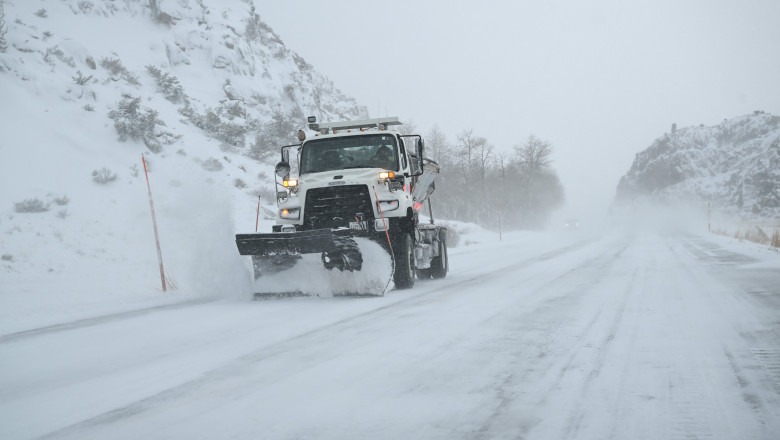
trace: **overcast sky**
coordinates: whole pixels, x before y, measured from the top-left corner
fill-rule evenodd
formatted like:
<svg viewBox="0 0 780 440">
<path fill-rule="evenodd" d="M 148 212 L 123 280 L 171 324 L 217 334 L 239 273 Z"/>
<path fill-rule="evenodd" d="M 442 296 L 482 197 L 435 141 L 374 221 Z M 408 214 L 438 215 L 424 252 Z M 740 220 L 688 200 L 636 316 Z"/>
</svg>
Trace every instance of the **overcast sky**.
<svg viewBox="0 0 780 440">
<path fill-rule="evenodd" d="M 646 148 L 675 123 L 680 127 L 702 124 L 711 125 L 758 109 L 780 115 L 780 0 L 523 1 L 444 1 L 402 0 L 379 2 L 353 0 L 257 2 L 258 13 L 280 36 L 287 46 L 336 83 L 337 87 L 369 108 L 371 117 L 390 115 L 413 121 L 424 135 L 435 123 L 446 132 L 451 143 L 464 128 L 486 138 L 499 149 L 509 149 L 533 134 L 552 143 L 556 149 L 554 165 L 566 189 L 567 206 L 560 214 L 585 217 L 592 212 L 603 212 L 611 204 L 619 178 L 628 171 L 636 153 Z"/>
</svg>

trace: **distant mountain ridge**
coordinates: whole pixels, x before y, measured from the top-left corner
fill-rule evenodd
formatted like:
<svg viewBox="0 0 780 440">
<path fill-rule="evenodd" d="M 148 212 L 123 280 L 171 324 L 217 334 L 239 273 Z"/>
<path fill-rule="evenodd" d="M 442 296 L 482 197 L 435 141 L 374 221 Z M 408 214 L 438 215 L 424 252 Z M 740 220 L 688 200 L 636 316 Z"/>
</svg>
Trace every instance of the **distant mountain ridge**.
<svg viewBox="0 0 780 440">
<path fill-rule="evenodd" d="M 675 129 L 655 140 L 651 146 L 637 155 L 628 173 L 621 178 L 617 188 L 616 203 L 623 204 L 640 199 L 711 202 L 714 209 L 748 218 L 775 218 L 780 216 L 780 117 L 756 110 L 753 114 L 728 119 L 717 125 L 710 127 L 703 126 Z"/>
</svg>

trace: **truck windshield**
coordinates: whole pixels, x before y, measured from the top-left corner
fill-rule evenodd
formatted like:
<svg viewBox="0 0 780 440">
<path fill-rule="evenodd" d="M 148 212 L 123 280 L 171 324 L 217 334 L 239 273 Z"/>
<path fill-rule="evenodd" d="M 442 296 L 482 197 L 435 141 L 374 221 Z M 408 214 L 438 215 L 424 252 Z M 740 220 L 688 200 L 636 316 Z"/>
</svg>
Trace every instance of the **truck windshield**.
<svg viewBox="0 0 780 440">
<path fill-rule="evenodd" d="M 351 136 L 335 138 L 325 138 L 308 141 L 302 147 L 300 162 L 300 174 L 354 168 L 379 168 L 398 172 L 398 147 L 394 136 L 389 134 L 371 135 Z"/>
</svg>

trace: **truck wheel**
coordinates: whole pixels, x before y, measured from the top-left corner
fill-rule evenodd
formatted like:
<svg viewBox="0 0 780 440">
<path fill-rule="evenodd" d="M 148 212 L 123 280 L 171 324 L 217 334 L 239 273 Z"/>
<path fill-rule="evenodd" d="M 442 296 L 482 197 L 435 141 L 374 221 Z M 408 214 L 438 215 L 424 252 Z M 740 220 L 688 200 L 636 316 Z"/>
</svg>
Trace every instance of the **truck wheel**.
<svg viewBox="0 0 780 440">
<path fill-rule="evenodd" d="M 411 236 L 407 233 L 403 233 L 402 235 L 398 236 L 393 244 L 393 251 L 395 262 L 394 282 L 397 289 L 404 289 L 413 288 L 415 276 L 414 251 L 413 244 Z"/>
<path fill-rule="evenodd" d="M 443 238 L 439 240 L 439 256 L 435 257 L 431 261 L 431 265 L 429 271 L 430 276 L 435 279 L 440 279 L 445 278 L 449 268 L 448 265 L 448 256 L 446 243 L 446 239 Z"/>
</svg>

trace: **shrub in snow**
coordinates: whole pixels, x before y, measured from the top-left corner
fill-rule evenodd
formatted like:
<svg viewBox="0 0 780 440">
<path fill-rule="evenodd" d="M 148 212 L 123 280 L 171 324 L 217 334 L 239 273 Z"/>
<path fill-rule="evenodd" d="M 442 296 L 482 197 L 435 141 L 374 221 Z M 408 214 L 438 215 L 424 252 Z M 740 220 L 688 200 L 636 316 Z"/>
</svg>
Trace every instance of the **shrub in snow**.
<svg viewBox="0 0 780 440">
<path fill-rule="evenodd" d="M 165 98 L 175 104 L 188 102 L 188 98 L 184 90 L 177 77 L 161 71 L 160 69 L 149 64 L 146 68 L 149 74 L 155 79 L 159 92 L 163 94 Z"/>
<path fill-rule="evenodd" d="M 15 212 L 20 213 L 34 213 L 45 212 L 49 210 L 49 204 L 44 202 L 37 198 L 28 199 L 18 202 L 14 204 L 14 208 Z"/>
<path fill-rule="evenodd" d="M 296 121 L 301 120 L 302 117 L 293 113 L 287 114 L 278 109 L 272 115 L 271 120 L 267 123 L 261 125 L 258 130 L 255 137 L 255 142 L 250 147 L 249 157 L 259 161 L 264 162 L 276 155 L 280 146 L 290 143 L 294 136 L 297 130 Z"/>
<path fill-rule="evenodd" d="M 267 135 L 267 133 L 261 132 L 256 135 L 255 142 L 250 145 L 250 150 L 248 156 L 260 162 L 264 162 L 267 161 L 277 153 L 277 149 L 279 144 L 275 144 L 273 138 Z"/>
<path fill-rule="evenodd" d="M 0 260 L 5 261 L 13 262 L 13 256 L 10 254 L 2 254 L 4 255 L 0 256 Z"/>
<path fill-rule="evenodd" d="M 67 56 L 58 46 L 54 46 L 47 49 L 43 56 L 45 62 L 50 65 L 54 65 L 54 57 L 71 67 L 75 67 L 75 63 L 72 57 Z"/>
<path fill-rule="evenodd" d="M 242 189 L 247 187 L 247 185 L 242 179 L 238 178 L 237 177 L 234 181 L 234 186 L 237 188 Z"/>
<path fill-rule="evenodd" d="M 68 204 L 70 200 L 66 195 L 64 195 L 60 197 L 57 197 L 53 199 L 54 203 L 60 206 L 64 206 Z"/>
<path fill-rule="evenodd" d="M 157 111 L 150 109 L 146 109 L 142 110 L 140 107 L 141 97 L 134 98 L 127 96 L 120 101 L 117 110 L 111 110 L 108 115 L 114 122 L 115 129 L 119 135 L 119 140 L 123 142 L 128 139 L 141 140 L 153 152 L 157 153 L 161 151 L 163 144 L 171 144 L 178 138 L 171 133 L 159 130 L 158 127 L 167 126 L 162 120 L 158 119 L 158 115 Z"/>
<path fill-rule="evenodd" d="M 250 40 L 258 41 L 263 45 L 270 48 L 276 46 L 284 46 L 284 44 L 278 35 L 264 22 L 260 20 L 260 16 L 256 12 L 253 4 L 250 9 L 250 15 L 245 30 L 245 37 Z"/>
<path fill-rule="evenodd" d="M 66 219 L 68 216 L 69 215 L 67 209 L 65 209 L 57 212 L 57 217 L 61 219 Z"/>
<path fill-rule="evenodd" d="M 118 58 L 103 58 L 100 63 L 102 67 L 109 71 L 114 80 L 124 79 L 129 84 L 138 86 L 140 83 L 138 76 L 126 69 Z"/>
<path fill-rule="evenodd" d="M 99 184 L 106 184 L 111 182 L 117 179 L 117 175 L 109 169 L 104 167 L 99 170 L 94 170 L 92 173 L 92 180 Z"/>
<path fill-rule="evenodd" d="M 230 104 L 225 107 L 226 112 L 229 116 L 242 118 L 246 119 L 247 116 L 246 111 L 237 101 L 232 104 Z"/>
<path fill-rule="evenodd" d="M 219 171 L 223 169 L 223 165 L 222 164 L 218 159 L 212 158 L 208 159 L 202 163 L 202 166 L 205 170 L 214 172 L 215 171 Z"/>
<path fill-rule="evenodd" d="M 207 133 L 214 138 L 234 147 L 243 147 L 245 144 L 245 136 L 247 129 L 244 125 L 240 124 L 223 121 L 220 115 L 222 109 L 213 110 L 209 108 L 205 114 L 198 114 L 190 105 L 186 105 L 180 109 L 180 113 L 186 117 L 196 126 Z"/>
<path fill-rule="evenodd" d="M 85 77 L 79 69 L 76 76 L 72 77 L 73 81 L 78 85 L 86 85 L 93 77 L 92 75 L 88 76 Z"/>
<path fill-rule="evenodd" d="M 104 58 L 100 60 L 100 65 L 104 68 L 109 71 L 112 76 L 120 76 L 128 71 L 122 64 L 120 60 L 115 58 Z"/>
<path fill-rule="evenodd" d="M 160 10 L 159 4 L 159 0 L 149 0 L 149 4 L 153 20 L 158 23 L 168 25 L 172 25 L 176 19 L 168 14 Z"/>
<path fill-rule="evenodd" d="M 84 110 L 87 111 L 91 112 L 95 109 L 93 105 L 89 104 L 85 104 L 83 107 Z"/>
<path fill-rule="evenodd" d="M 0 0 L 0 53 L 5 53 L 7 50 L 7 41 L 6 39 L 7 29 L 5 21 L 4 6 L 4 1 Z"/>
<path fill-rule="evenodd" d="M 91 1 L 87 0 L 83 0 L 79 1 L 78 6 L 79 10 L 84 14 L 88 14 L 92 9 L 94 5 Z"/>
<path fill-rule="evenodd" d="M 43 8 L 40 9 L 34 13 L 37 16 L 43 18 L 47 18 L 47 10 Z"/>
</svg>

